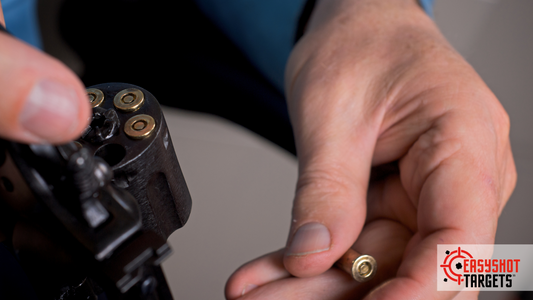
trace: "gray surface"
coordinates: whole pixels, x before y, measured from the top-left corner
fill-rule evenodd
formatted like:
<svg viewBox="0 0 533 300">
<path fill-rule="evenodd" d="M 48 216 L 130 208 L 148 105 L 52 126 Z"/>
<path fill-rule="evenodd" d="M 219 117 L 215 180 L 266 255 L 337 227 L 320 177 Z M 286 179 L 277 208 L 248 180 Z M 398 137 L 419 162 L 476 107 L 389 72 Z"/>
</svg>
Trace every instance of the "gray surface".
<svg viewBox="0 0 533 300">
<path fill-rule="evenodd" d="M 271 144 L 245 130 L 219 118 L 167 109 L 165 114 L 180 163 L 193 199 L 193 205 L 191 217 L 185 227 L 175 232 L 169 239 L 175 254 L 164 263 L 164 270 L 176 299 L 222 299 L 225 282 L 231 273 L 243 263 L 267 252 L 279 249 L 284 246 L 289 227 L 291 202 L 297 175 L 295 159 Z"/>
<path fill-rule="evenodd" d="M 291 204 L 297 173 L 295 160 L 274 146 L 243 129 L 217 118 L 167 109 L 166 114 L 175 147 L 193 198 L 193 211 L 189 223 L 170 237 L 175 254 L 163 265 L 176 299 L 223 299 L 223 290 L 226 278 L 241 264 L 259 255 L 276 249 L 284 245 L 289 225 Z M 531 199 L 533 192 L 533 140 L 531 136 L 533 125 L 533 61 L 530 57 L 533 52 L 533 0 L 436 0 L 435 19 L 445 35 L 456 48 L 476 69 L 501 101 L 511 117 L 511 139 L 518 172 L 518 181 L 516 190 L 501 217 L 497 237 L 497 243 L 533 243 L 533 203 Z M 503 292 L 484 292 L 479 299 L 508 299 L 510 295 Z"/>
</svg>

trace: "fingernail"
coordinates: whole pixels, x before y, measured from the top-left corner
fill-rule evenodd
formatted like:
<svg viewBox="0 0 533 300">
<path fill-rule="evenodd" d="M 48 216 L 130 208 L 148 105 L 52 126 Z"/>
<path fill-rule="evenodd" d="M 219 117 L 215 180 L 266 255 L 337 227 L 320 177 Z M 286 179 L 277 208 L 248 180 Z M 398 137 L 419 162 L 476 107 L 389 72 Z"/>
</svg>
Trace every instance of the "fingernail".
<svg viewBox="0 0 533 300">
<path fill-rule="evenodd" d="M 247 284 L 243 290 L 242 289 L 242 293 L 241 296 L 245 295 L 244 294 L 249 292 L 254 289 L 258 287 L 257 285 L 251 284 Z"/>
<path fill-rule="evenodd" d="M 304 255 L 308 254 L 317 253 L 329 250 L 331 242 L 329 230 L 323 225 L 319 223 L 309 223 L 304 225 L 299 228 L 294 236 L 287 255 Z"/>
<path fill-rule="evenodd" d="M 63 85 L 57 82 L 49 80 L 41 80 L 34 85 L 27 98 L 19 118 L 21 126 L 30 134 L 44 140 L 52 140 L 56 139 L 58 135 L 68 134 L 77 127 L 78 119 L 78 101 L 74 89 Z"/>
</svg>

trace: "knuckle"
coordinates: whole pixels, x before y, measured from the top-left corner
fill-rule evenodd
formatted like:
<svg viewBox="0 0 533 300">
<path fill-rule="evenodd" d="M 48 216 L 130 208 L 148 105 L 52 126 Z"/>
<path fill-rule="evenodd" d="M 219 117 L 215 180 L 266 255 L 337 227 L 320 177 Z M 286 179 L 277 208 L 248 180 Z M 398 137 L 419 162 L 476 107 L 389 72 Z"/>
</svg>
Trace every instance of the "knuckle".
<svg viewBox="0 0 533 300">
<path fill-rule="evenodd" d="M 353 183 L 349 182 L 342 172 L 334 169 L 328 169 L 327 171 L 319 170 L 308 171 L 302 174 L 299 178 L 297 184 L 295 202 L 294 208 L 299 212 L 308 215 L 320 214 L 325 210 L 333 210 L 341 208 L 346 199 L 350 199 L 353 194 Z"/>
<path fill-rule="evenodd" d="M 500 213 L 503 208 L 509 199 L 516 186 L 517 182 L 517 173 L 516 166 L 513 159 L 512 155 L 510 151 L 508 151 L 506 163 L 504 167 L 503 178 L 501 202 Z"/>
<path fill-rule="evenodd" d="M 498 131 L 498 132 L 502 137 L 507 138 L 509 137 L 511 124 L 510 118 L 507 112 L 502 108 L 499 108 L 496 114 L 495 123 L 495 124 L 499 130 Z"/>
<path fill-rule="evenodd" d="M 325 171 L 326 170 L 316 170 L 308 171 L 302 174 L 298 179 L 297 186 L 296 190 L 297 194 L 308 193 L 312 193 L 319 192 L 322 194 L 333 194 L 338 192 L 347 188 L 347 183 L 343 176 L 333 169 Z"/>
</svg>

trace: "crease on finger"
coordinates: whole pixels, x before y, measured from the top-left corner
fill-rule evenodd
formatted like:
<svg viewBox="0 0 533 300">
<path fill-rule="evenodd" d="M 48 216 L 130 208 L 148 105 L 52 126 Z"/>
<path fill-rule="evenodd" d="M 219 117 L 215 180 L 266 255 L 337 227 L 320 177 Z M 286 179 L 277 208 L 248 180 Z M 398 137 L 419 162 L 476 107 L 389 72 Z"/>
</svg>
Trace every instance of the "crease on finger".
<svg viewBox="0 0 533 300">
<path fill-rule="evenodd" d="M 462 143 L 454 138 L 444 137 L 435 129 L 430 129 L 420 136 L 418 140 L 413 145 L 406 156 L 400 160 L 400 169 L 404 172 L 400 172 L 402 184 L 406 187 L 407 193 L 415 206 L 418 206 L 418 200 L 426 182 L 437 170 L 456 155 L 462 149 Z M 416 167 L 411 168 L 410 172 L 406 172 L 408 162 Z"/>
</svg>

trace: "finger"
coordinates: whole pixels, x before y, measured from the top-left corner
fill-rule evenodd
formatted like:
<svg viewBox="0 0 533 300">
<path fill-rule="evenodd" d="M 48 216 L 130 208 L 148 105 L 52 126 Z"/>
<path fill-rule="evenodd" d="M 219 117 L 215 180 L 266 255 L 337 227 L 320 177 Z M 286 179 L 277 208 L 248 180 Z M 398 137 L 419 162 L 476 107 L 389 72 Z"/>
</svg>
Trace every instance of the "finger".
<svg viewBox="0 0 533 300">
<path fill-rule="evenodd" d="M 413 204 L 402 185 L 398 174 L 388 176 L 381 180 L 375 181 L 370 184 L 368 194 L 368 206 L 366 222 L 371 222 L 378 219 L 387 219 L 396 221 L 405 226 L 414 234 L 417 230 L 417 209 Z"/>
<path fill-rule="evenodd" d="M 301 170 L 292 212 L 292 221 L 284 261 L 285 268 L 292 274 L 299 277 L 305 277 L 317 275 L 330 268 L 333 264 L 354 242 L 358 236 L 364 224 L 366 208 L 366 192 L 370 167 L 371 156 L 367 149 L 356 149 L 353 154 L 343 153 L 343 149 L 350 149 L 349 145 L 330 145 L 339 150 L 335 151 L 327 146 L 321 151 L 316 151 L 311 159 L 300 158 Z M 343 159 L 350 156 L 357 158 L 349 159 Z"/>
<path fill-rule="evenodd" d="M 500 155 L 494 151 L 494 145 L 480 137 L 484 133 L 479 124 L 467 124 L 463 119 L 462 124 L 455 118 L 464 119 L 463 116 L 452 115 L 444 117 L 436 122 L 438 126 L 420 137 L 400 163 L 401 173 L 401 180 L 410 199 L 418 210 L 419 217 L 418 224 L 422 237 L 435 233 L 439 230 L 455 230 L 468 232 L 472 239 L 482 239 L 489 244 L 494 237 L 503 188 L 500 184 L 500 178 L 507 175 L 500 173 Z M 471 131 L 461 133 L 461 127 L 468 127 Z M 486 226 L 477 226 L 481 222 L 485 222 Z M 476 138 L 471 136 L 479 134 Z"/>
<path fill-rule="evenodd" d="M 289 103 L 292 123 L 295 131 L 296 143 L 299 161 L 299 176 L 292 214 L 292 222 L 287 244 L 287 250 L 284 260 L 285 267 L 292 274 L 299 277 L 313 276 L 328 270 L 346 251 L 355 241 L 364 224 L 366 208 L 366 194 L 370 171 L 373 149 L 378 133 L 378 123 L 367 106 L 368 101 L 341 94 L 338 86 L 325 85 L 320 82 L 322 76 L 313 76 L 321 70 L 303 70 L 301 77 L 295 80 L 288 98 L 292 99 Z M 330 82 L 344 82 L 343 74 L 328 74 Z M 352 107 L 350 112 L 340 111 L 338 107 Z M 318 111 L 331 113 L 322 113 L 320 119 L 313 118 Z M 334 99 L 337 101 L 324 101 L 327 99 Z"/>
<path fill-rule="evenodd" d="M 436 291 L 437 268 L 434 266 L 437 259 L 437 244 L 493 244 L 503 188 L 500 184 L 500 177 L 507 175 L 500 173 L 505 147 L 501 147 L 493 134 L 497 129 L 487 131 L 486 123 L 480 124 L 470 119 L 462 113 L 474 113 L 467 110 L 457 110 L 436 120 L 434 127 L 419 138 L 400 162 L 401 180 L 409 197 L 418 210 L 418 232 L 406 251 L 405 257 L 398 271 L 398 277 L 373 292 L 367 299 L 407 299 L 412 298 L 437 299 L 451 299 L 455 294 Z M 477 114 L 482 116 L 484 110 L 476 110 Z"/>
<path fill-rule="evenodd" d="M 449 240 L 456 236 L 456 232 L 451 231 L 446 234 L 441 234 L 430 237 L 421 242 L 418 234 L 414 236 L 407 247 L 405 256 L 407 256 L 400 265 L 396 277 L 385 282 L 373 290 L 364 300 L 379 299 L 452 299 L 457 295 L 457 292 L 447 292 L 437 291 L 436 280 L 437 276 L 436 271 L 436 265 L 437 260 L 436 251 L 431 251 L 436 245 L 440 239 L 446 238 Z M 420 274 L 413 274 L 415 269 Z M 414 263 L 412 267 L 407 266 Z M 408 268 L 410 273 L 406 274 Z M 416 243 L 416 247 L 411 246 Z"/>
<path fill-rule="evenodd" d="M 477 300 L 479 295 L 479 291 L 468 291 L 464 292 L 461 292 L 456 295 L 453 299 L 456 300 Z"/>
<path fill-rule="evenodd" d="M 279 266 L 282 262 L 282 256 L 280 251 L 274 252 L 248 263 L 234 273 L 228 282 L 227 289 L 233 289 L 239 292 L 243 290 L 245 283 L 253 282 L 259 286 L 251 291 L 247 291 L 242 299 L 334 299 L 361 298 L 370 288 L 395 275 L 398 266 L 400 262 L 405 248 L 412 235 L 409 230 L 397 222 L 386 220 L 379 220 L 365 226 L 358 240 L 353 246 L 354 250 L 372 255 L 378 262 L 378 273 L 372 280 L 365 283 L 355 282 L 351 276 L 337 268 L 333 268 L 315 277 L 299 278 L 293 278 L 286 272 L 281 278 L 271 280 L 269 272 L 264 272 L 275 266 Z M 236 293 L 232 296 L 227 294 L 228 299 L 235 299 L 241 296 Z"/>
<path fill-rule="evenodd" d="M 2 101 L 0 101 L 0 137 L 26 143 L 60 143 L 75 139 L 88 124 L 91 111 L 85 89 L 76 75 L 60 62 L 23 42 L 0 31 L 0 90 L 2 90 Z"/>
<path fill-rule="evenodd" d="M 338 269 L 331 269 L 317 276 L 304 278 L 297 278 L 293 277 L 273 282 L 264 286 L 257 288 L 246 294 L 240 299 L 245 300 L 253 300 L 282 299 L 291 300 L 304 299 L 308 300 L 329 299 L 346 299 L 347 296 L 353 293 L 354 287 L 353 279 L 349 278 L 344 272 Z"/>
<path fill-rule="evenodd" d="M 283 265 L 283 257 L 285 249 L 280 249 L 280 250 L 267 254 L 252 261 L 247 263 L 234 272 L 226 284 L 225 293 L 227 299 L 236 299 L 258 287 L 280 279 L 290 277 L 290 274 L 285 269 Z"/>
<path fill-rule="evenodd" d="M 505 162 L 503 164 L 501 172 L 502 174 L 506 174 L 506 176 L 502 176 L 501 181 L 502 179 L 501 186 L 503 187 L 502 196 L 502 200 L 500 204 L 499 211 L 500 215 L 503 209 L 510 197 L 516 185 L 517 179 L 517 173 L 515 164 L 511 149 L 511 145 L 508 141 L 505 152 L 504 157 Z"/>
</svg>

